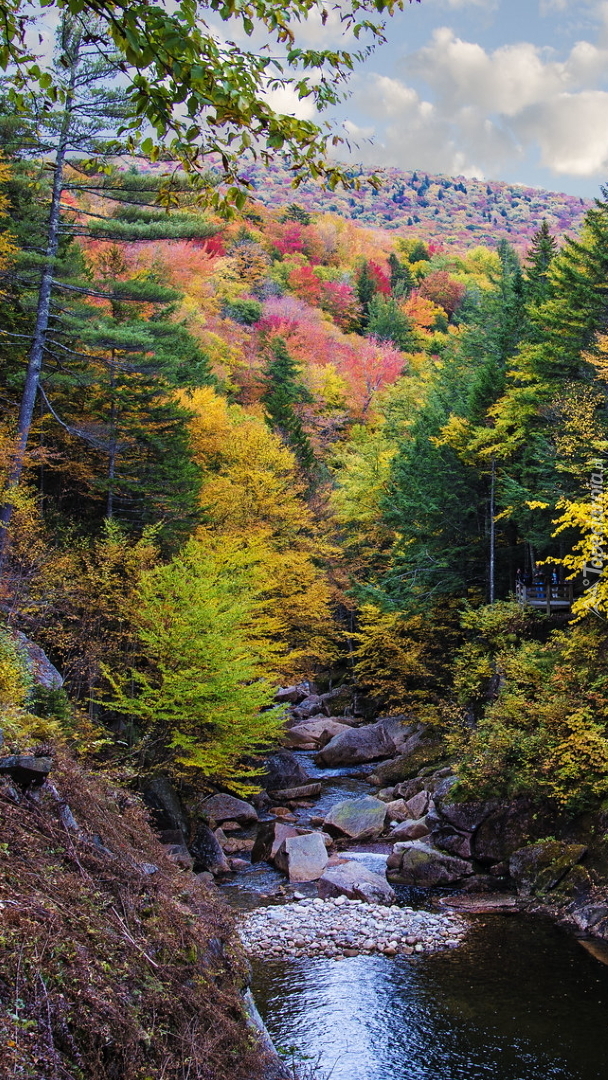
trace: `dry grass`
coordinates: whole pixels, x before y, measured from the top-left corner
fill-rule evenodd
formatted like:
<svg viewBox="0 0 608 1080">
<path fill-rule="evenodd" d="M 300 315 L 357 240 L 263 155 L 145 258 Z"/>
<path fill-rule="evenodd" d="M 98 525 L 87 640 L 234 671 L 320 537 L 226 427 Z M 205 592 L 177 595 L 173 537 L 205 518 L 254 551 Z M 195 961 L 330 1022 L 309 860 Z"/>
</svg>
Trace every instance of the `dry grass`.
<svg viewBox="0 0 608 1080">
<path fill-rule="evenodd" d="M 55 791 L 46 787 L 27 795 L 0 779 L 0 1076 L 57 1080 L 255 1080 L 264 1074 L 264 1060 L 244 1020 L 239 991 L 247 973 L 228 912 L 194 876 L 175 869 L 149 828 L 144 810 L 131 794 L 99 782 L 65 755 L 59 754 L 51 778 Z M 145 874 L 143 863 L 156 864 L 158 873 Z M 75 829 L 64 809 L 67 802 L 79 828 Z"/>
</svg>

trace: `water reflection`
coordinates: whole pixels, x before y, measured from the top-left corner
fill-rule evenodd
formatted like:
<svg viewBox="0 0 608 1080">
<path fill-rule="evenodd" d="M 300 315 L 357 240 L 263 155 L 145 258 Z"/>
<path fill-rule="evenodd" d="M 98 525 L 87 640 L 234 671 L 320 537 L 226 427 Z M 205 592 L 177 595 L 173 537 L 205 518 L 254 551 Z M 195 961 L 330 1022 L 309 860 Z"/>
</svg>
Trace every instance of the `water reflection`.
<svg viewBox="0 0 608 1080">
<path fill-rule="evenodd" d="M 341 961 L 309 960 L 255 965 L 253 993 L 275 1041 L 320 1061 L 321 1075 L 336 1080 L 603 1080 L 608 1076 L 608 971 L 561 931 L 544 921 L 515 917 L 492 917 L 478 923 L 465 948 L 421 958 L 352 957 Z"/>
</svg>

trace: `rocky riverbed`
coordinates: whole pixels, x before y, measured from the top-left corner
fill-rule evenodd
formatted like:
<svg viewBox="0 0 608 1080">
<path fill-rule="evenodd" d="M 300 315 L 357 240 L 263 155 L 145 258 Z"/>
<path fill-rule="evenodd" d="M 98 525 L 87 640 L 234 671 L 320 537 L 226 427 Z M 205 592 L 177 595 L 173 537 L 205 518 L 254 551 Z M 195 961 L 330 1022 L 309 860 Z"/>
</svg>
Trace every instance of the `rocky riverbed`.
<svg viewBox="0 0 608 1080">
<path fill-rule="evenodd" d="M 258 909 L 243 918 L 240 925 L 240 934 L 245 948 L 250 956 L 260 959 L 285 959 L 303 957 L 321 957 L 337 959 L 359 955 L 377 953 L 389 956 L 421 954 L 459 945 L 467 932 L 468 922 L 460 916 L 437 914 L 394 905 L 389 907 L 340 897 L 329 899 L 305 899 L 286 905 Z"/>
</svg>

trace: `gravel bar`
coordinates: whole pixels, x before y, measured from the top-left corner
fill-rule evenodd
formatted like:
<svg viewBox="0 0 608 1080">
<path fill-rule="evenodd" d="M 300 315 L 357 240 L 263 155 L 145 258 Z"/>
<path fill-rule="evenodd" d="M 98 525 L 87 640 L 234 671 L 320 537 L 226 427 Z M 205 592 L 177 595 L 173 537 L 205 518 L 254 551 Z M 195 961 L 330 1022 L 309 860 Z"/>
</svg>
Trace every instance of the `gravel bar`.
<svg viewBox="0 0 608 1080">
<path fill-rule="evenodd" d="M 413 955 L 454 947 L 460 944 L 468 928 L 468 923 L 462 916 L 451 914 L 437 914 L 394 905 L 389 907 L 341 897 L 328 899 L 305 899 L 295 903 L 258 909 L 243 917 L 238 929 L 244 946 L 250 956 L 262 959 L 286 959 L 302 957 L 322 957 L 338 959 L 359 955 L 381 954 L 386 956 Z"/>
</svg>

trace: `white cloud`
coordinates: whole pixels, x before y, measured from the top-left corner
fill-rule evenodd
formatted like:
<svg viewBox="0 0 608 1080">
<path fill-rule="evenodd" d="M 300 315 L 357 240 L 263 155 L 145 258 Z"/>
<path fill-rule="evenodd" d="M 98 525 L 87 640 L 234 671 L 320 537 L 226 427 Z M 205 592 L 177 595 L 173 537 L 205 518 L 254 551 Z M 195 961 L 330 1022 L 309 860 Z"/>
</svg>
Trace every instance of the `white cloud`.
<svg viewBox="0 0 608 1080">
<path fill-rule="evenodd" d="M 352 100 L 358 110 L 357 122 L 364 124 L 367 116 L 375 122 L 377 143 L 366 155 L 376 163 L 469 175 L 499 175 L 507 167 L 516 165 L 531 153 L 539 157 L 541 164 L 556 174 L 590 178 L 605 173 L 608 168 L 608 47 L 583 40 L 574 44 L 565 58 L 557 58 L 554 52 L 526 42 L 507 45 L 489 52 L 476 43 L 463 40 L 445 26 L 435 31 L 429 43 L 404 62 L 406 73 L 427 86 L 429 92 L 422 94 L 405 80 L 373 73 L 360 81 Z M 608 0 L 602 0 L 602 6 L 608 14 Z"/>
<path fill-rule="evenodd" d="M 299 98 L 297 92 L 290 86 L 287 86 L 267 91 L 264 96 L 269 105 L 277 112 L 293 116 L 301 120 L 313 120 L 316 116 L 316 110 L 313 97 Z"/>
</svg>

